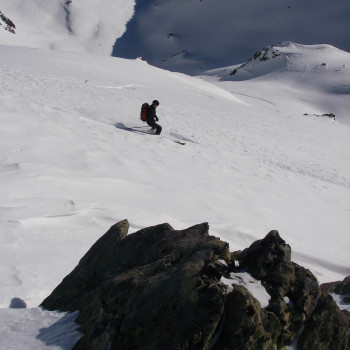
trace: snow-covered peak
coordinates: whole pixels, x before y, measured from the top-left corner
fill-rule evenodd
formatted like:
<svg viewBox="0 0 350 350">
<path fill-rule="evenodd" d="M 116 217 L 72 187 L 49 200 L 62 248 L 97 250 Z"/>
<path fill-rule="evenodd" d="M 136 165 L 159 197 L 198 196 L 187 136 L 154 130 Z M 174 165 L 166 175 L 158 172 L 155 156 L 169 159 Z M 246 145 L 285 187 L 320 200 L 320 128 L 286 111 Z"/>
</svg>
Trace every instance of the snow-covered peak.
<svg viewBox="0 0 350 350">
<path fill-rule="evenodd" d="M 290 42 L 283 42 L 278 45 L 268 46 L 258 51 L 245 63 L 217 69 L 206 72 L 207 75 L 214 75 L 219 76 L 223 80 L 228 80 L 239 81 L 257 78 L 266 75 L 287 72 L 302 73 L 319 73 L 327 75 L 330 73 L 340 73 L 338 77 L 344 77 L 344 73 L 349 78 L 350 70 L 350 54 L 344 51 L 338 49 L 330 45 L 323 44 L 315 45 L 303 45 Z"/>
<path fill-rule="evenodd" d="M 290 42 L 283 42 L 277 45 L 266 47 L 256 52 L 251 59 L 241 65 L 234 65 L 205 72 L 202 77 L 213 82 L 218 82 L 233 93 L 237 92 L 235 83 L 240 83 L 240 94 L 243 85 L 250 97 L 255 90 L 254 96 L 264 101 L 268 88 L 275 90 L 268 92 L 275 96 L 275 108 L 282 110 L 288 109 L 293 115 L 315 115 L 319 116 L 326 115 L 335 116 L 338 121 L 349 124 L 350 99 L 345 97 L 350 94 L 350 53 L 338 49 L 330 45 L 321 44 L 313 45 L 303 45 Z"/>
</svg>

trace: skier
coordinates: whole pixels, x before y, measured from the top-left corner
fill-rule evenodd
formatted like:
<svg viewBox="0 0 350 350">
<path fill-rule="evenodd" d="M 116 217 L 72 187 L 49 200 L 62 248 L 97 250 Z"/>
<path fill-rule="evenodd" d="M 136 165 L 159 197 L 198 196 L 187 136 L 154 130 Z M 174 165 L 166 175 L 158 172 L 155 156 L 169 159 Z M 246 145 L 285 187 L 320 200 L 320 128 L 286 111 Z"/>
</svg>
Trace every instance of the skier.
<svg viewBox="0 0 350 350">
<path fill-rule="evenodd" d="M 162 127 L 158 124 L 155 122 L 159 120 L 156 114 L 156 109 L 158 105 L 159 107 L 159 101 L 155 100 L 154 100 L 148 109 L 147 114 L 147 124 L 152 127 L 152 130 L 156 129 L 156 135 L 160 135 L 161 131 L 162 131 Z"/>
</svg>

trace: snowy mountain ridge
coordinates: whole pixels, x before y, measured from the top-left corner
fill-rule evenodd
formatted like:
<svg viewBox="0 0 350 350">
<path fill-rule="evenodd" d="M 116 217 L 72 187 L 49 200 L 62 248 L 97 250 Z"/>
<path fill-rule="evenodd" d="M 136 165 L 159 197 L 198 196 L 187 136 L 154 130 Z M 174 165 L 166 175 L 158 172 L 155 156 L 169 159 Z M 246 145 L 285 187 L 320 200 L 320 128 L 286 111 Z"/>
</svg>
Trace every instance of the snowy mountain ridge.
<svg viewBox="0 0 350 350">
<path fill-rule="evenodd" d="M 350 3 L 345 0 L 334 0 L 331 5 L 328 0 L 321 0 L 316 3 L 298 0 L 282 2 L 277 0 L 269 0 L 262 2 L 258 0 L 246 1 L 238 1 L 224 0 L 218 1 L 208 0 L 204 1 L 192 0 L 166 0 L 159 2 L 149 1 L 136 1 L 134 15 L 127 24 L 125 32 L 122 37 L 118 38 L 114 46 L 113 55 L 128 58 L 144 57 L 151 64 L 167 69 L 193 74 L 198 74 L 206 70 L 244 62 L 257 50 L 272 44 L 288 40 L 294 42 L 304 44 L 326 43 L 337 47 L 343 50 L 350 51 L 350 47 L 347 39 L 350 35 L 350 30 L 348 24 L 350 20 Z"/>
<path fill-rule="evenodd" d="M 350 91 L 350 54 L 332 46 L 323 44 L 309 45 L 303 45 L 290 42 L 285 42 L 278 45 L 270 46 L 256 52 L 252 58 L 245 63 L 212 70 L 203 73 L 202 77 L 213 82 L 219 82 L 219 86 L 224 86 L 231 92 L 235 92 L 235 86 L 239 84 L 240 90 L 244 85 L 247 93 L 253 89 L 257 97 L 263 99 L 265 85 L 267 81 L 279 87 L 278 91 L 284 91 L 275 101 L 276 107 L 280 104 L 286 105 L 293 97 L 293 110 L 300 115 L 335 115 L 336 120 L 350 126 L 350 99 L 348 98 Z"/>
<path fill-rule="evenodd" d="M 153 0 L 137 0 L 133 1 L 119 0 L 112 1 L 106 0 L 97 1 L 89 0 L 53 0 L 49 2 L 12 0 L 2 0 L 1 11 L 17 25 L 16 35 L 11 37 L 0 31 L 0 39 L 3 44 L 38 47 L 83 52 L 90 52 L 127 58 L 144 57 L 149 63 L 167 69 L 195 74 L 199 74 L 206 70 L 244 62 L 259 49 L 275 43 L 289 41 L 304 44 L 326 43 L 350 52 L 349 36 L 350 4 L 348 0 L 333 0 L 331 7 L 328 0 L 320 0 L 316 3 L 299 0 L 283 2 L 276 0 L 258 1 L 239 1 L 223 0 L 219 2 L 211 0 L 202 1 L 194 0 L 165 0 L 160 3 Z"/>
<path fill-rule="evenodd" d="M 263 75 L 279 72 L 320 73 L 333 73 L 340 72 L 340 76 L 344 75 L 344 71 L 348 68 L 348 64 L 350 60 L 350 54 L 332 46 L 324 44 L 310 45 L 305 45 L 289 42 L 283 42 L 278 45 L 268 46 L 256 52 L 253 57 L 246 62 L 241 64 L 223 68 L 214 69 L 205 73 L 210 74 L 217 75 L 224 79 L 225 75 L 227 76 L 227 72 L 229 69 L 230 80 L 239 81 L 257 78 Z M 343 93 L 348 93 L 349 84 L 344 89 Z M 325 80 L 330 77 L 326 76 Z"/>
</svg>

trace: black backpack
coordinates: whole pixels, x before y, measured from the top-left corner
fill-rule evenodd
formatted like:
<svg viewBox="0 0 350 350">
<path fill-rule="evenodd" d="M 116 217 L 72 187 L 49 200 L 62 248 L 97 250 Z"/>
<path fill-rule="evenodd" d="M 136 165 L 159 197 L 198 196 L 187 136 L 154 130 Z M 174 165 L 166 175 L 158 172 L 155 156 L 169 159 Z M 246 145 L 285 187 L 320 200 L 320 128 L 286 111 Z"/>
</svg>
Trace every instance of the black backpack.
<svg viewBox="0 0 350 350">
<path fill-rule="evenodd" d="M 143 122 L 147 121 L 147 113 L 149 108 L 149 104 L 147 103 L 143 103 L 141 107 L 140 118 Z"/>
</svg>

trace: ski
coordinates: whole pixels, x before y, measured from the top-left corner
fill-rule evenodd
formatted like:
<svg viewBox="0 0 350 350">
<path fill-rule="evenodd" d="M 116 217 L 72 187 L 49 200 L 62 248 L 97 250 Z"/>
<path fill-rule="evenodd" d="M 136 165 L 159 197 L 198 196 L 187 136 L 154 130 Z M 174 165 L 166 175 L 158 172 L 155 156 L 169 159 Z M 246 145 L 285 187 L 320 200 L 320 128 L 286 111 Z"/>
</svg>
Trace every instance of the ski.
<svg viewBox="0 0 350 350">
<path fill-rule="evenodd" d="M 183 142 L 178 140 L 172 140 L 172 141 L 181 145 L 184 145 L 187 144 Z"/>
<path fill-rule="evenodd" d="M 182 145 L 184 145 L 187 144 L 179 140 L 175 139 L 173 139 L 169 137 L 162 135 L 157 135 L 167 139 L 172 141 L 176 143 Z"/>
<path fill-rule="evenodd" d="M 131 126 L 128 128 L 135 129 L 139 129 L 148 128 L 151 126 L 146 125 L 148 126 Z"/>
<path fill-rule="evenodd" d="M 163 135 L 157 135 L 142 128 L 150 128 L 150 126 L 132 127 L 127 126 L 122 123 L 116 123 L 114 126 L 119 129 L 136 133 L 142 135 L 151 135 L 160 136 L 161 138 L 165 138 L 180 145 L 185 145 L 186 143 L 182 141 Z"/>
</svg>

